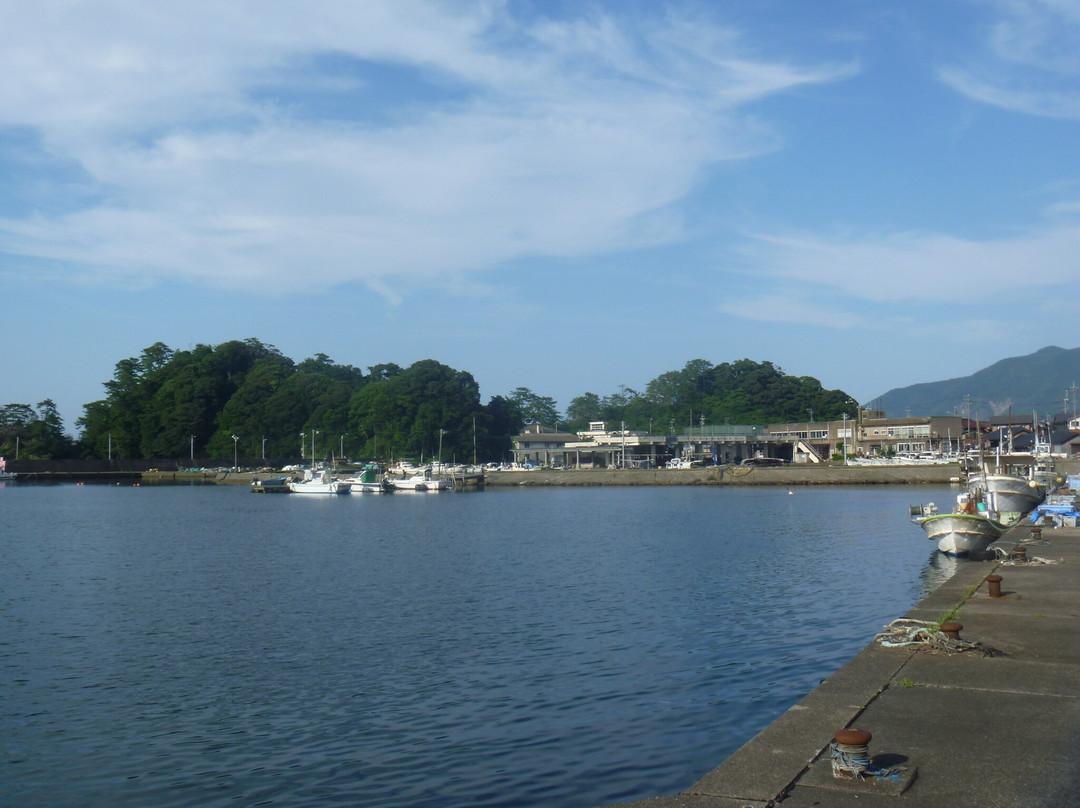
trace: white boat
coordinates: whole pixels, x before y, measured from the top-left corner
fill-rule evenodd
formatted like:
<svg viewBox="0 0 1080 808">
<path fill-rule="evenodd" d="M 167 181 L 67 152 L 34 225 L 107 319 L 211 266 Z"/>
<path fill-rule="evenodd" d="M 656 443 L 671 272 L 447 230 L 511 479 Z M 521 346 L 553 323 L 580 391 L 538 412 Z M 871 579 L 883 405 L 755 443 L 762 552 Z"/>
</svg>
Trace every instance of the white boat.
<svg viewBox="0 0 1080 808">
<path fill-rule="evenodd" d="M 389 484 L 394 490 L 409 491 L 438 491 L 449 490 L 453 487 L 449 480 L 434 477 L 429 469 L 398 479 L 390 479 Z"/>
<path fill-rule="evenodd" d="M 1027 477 L 1016 474 L 988 473 L 972 477 L 970 485 L 973 492 L 977 494 L 980 490 L 993 499 L 997 511 L 1003 514 L 1014 513 L 1019 517 L 1031 511 L 1045 499 L 1046 488 L 1033 477 Z"/>
<path fill-rule="evenodd" d="M 911 521 L 923 528 L 929 540 L 936 541 L 939 551 L 950 556 L 963 557 L 974 551 L 982 551 L 1007 531 L 1009 526 L 993 518 L 993 511 L 979 511 L 977 504 L 969 494 L 958 495 L 957 509 L 951 513 L 939 513 L 934 503 L 924 506 L 914 506 L 911 510 Z"/>
<path fill-rule="evenodd" d="M 351 484 L 345 481 L 338 480 L 333 477 L 329 469 L 315 472 L 306 469 L 303 481 L 290 481 L 288 485 L 290 492 L 304 494 L 348 494 L 351 490 Z"/>
<path fill-rule="evenodd" d="M 684 457 L 678 457 L 670 459 L 666 464 L 664 468 L 671 469 L 688 469 L 702 465 L 702 461 L 698 460 L 694 460 Z"/>
<path fill-rule="evenodd" d="M 361 473 L 351 478 L 347 478 L 341 481 L 351 484 L 352 493 L 383 493 L 393 490 L 385 480 L 380 478 L 378 465 L 368 464 L 362 469 Z"/>
</svg>

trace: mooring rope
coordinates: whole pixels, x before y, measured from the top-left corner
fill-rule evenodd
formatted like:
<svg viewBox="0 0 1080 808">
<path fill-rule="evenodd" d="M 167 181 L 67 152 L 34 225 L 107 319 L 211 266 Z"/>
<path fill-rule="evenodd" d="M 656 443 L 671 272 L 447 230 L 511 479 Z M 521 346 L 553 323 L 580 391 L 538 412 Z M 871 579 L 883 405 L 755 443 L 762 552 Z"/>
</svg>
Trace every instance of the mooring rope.
<svg viewBox="0 0 1080 808">
<path fill-rule="evenodd" d="M 866 776 L 882 779 L 887 779 L 895 782 L 901 779 L 899 772 L 895 769 L 884 769 L 872 765 L 868 745 L 860 745 L 844 744 L 834 740 L 831 745 L 831 760 L 833 776 L 837 778 L 849 777 L 853 779 L 859 780 Z"/>
<path fill-rule="evenodd" d="M 875 636 L 875 641 L 885 647 L 925 646 L 948 653 L 960 653 L 974 651 L 990 656 L 994 651 L 978 643 L 973 643 L 957 638 L 950 637 L 940 630 L 940 624 L 906 618 L 901 618 L 893 621 L 885 627 L 884 631 Z"/>
<path fill-rule="evenodd" d="M 1015 556 L 1012 550 L 1004 547 L 992 547 L 993 550 L 1001 566 L 1019 566 L 1042 565 L 1051 565 L 1059 563 L 1059 561 L 1036 556 L 1026 557 Z"/>
</svg>

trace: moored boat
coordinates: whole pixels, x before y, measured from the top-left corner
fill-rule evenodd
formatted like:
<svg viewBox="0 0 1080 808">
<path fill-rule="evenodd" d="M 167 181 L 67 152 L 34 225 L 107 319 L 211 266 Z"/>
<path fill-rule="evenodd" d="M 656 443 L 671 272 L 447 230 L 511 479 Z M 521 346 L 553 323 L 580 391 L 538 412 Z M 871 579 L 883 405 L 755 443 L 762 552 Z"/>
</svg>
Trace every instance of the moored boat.
<svg viewBox="0 0 1080 808">
<path fill-rule="evenodd" d="M 256 493 L 287 493 L 290 491 L 289 486 L 289 478 L 285 476 L 277 476 L 279 477 L 261 478 L 254 478 L 251 482 L 251 490 Z"/>
<path fill-rule="evenodd" d="M 1016 474 L 998 473 L 986 473 L 973 477 L 970 484 L 973 494 L 977 496 L 981 490 L 985 497 L 993 500 L 997 511 L 1002 514 L 1016 514 L 1017 520 L 1042 502 L 1046 494 L 1046 489 L 1037 479 Z"/>
<path fill-rule="evenodd" d="M 404 476 L 399 479 L 389 479 L 389 485 L 396 490 L 409 491 L 435 491 L 450 490 L 453 486 L 449 480 L 435 477 L 429 468 L 423 471 L 415 473 L 409 476 Z"/>
<path fill-rule="evenodd" d="M 311 494 L 348 494 L 351 490 L 351 484 L 334 478 L 328 468 L 317 472 L 306 470 L 302 481 L 290 481 L 287 486 L 292 493 Z"/>
<path fill-rule="evenodd" d="M 359 474 L 351 478 L 347 478 L 342 481 L 350 484 L 353 493 L 384 493 L 392 490 L 386 480 L 380 478 L 379 467 L 374 464 L 367 464 Z"/>
<path fill-rule="evenodd" d="M 937 542 L 938 550 L 947 555 L 961 557 L 975 551 L 981 551 L 1007 531 L 1009 526 L 992 517 L 993 512 L 980 510 L 970 494 L 960 494 L 958 498 L 956 511 L 949 513 L 940 513 L 932 503 L 926 506 L 913 506 L 910 520 L 924 529 L 928 539 Z"/>
</svg>

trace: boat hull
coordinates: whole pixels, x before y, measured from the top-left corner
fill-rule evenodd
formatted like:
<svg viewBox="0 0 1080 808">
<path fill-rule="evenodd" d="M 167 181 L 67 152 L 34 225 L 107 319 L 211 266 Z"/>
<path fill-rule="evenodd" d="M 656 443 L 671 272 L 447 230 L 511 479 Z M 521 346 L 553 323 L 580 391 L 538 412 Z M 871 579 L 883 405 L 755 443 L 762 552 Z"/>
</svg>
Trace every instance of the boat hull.
<svg viewBox="0 0 1080 808">
<path fill-rule="evenodd" d="M 1044 500 L 1046 492 L 1044 487 L 1026 477 L 1004 474 L 992 474 L 976 478 L 972 486 L 973 490 L 982 489 L 992 498 L 994 508 L 1000 513 L 1014 513 L 1021 516 L 1031 511 Z"/>
<path fill-rule="evenodd" d="M 920 519 L 918 523 L 925 531 L 928 539 L 936 542 L 939 550 L 947 555 L 961 557 L 973 551 L 981 551 L 1006 532 L 1007 526 L 979 514 L 938 514 Z"/>
</svg>

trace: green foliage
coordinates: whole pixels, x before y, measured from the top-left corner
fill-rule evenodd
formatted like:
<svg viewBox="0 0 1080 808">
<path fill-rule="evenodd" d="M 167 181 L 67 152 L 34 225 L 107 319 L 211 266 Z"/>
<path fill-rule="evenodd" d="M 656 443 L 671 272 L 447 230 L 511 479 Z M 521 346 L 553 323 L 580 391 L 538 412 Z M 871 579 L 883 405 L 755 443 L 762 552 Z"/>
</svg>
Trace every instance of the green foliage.
<svg viewBox="0 0 1080 808">
<path fill-rule="evenodd" d="M 20 442 L 20 457 L 65 457 L 77 452 L 85 457 L 112 458 L 174 458 L 183 463 L 231 459 L 235 448 L 240 459 L 301 460 L 310 460 L 314 436 L 316 460 L 340 453 L 356 458 L 394 459 L 497 460 L 508 458 L 512 440 L 528 422 L 573 431 L 585 429 L 590 421 L 605 421 L 612 428 L 667 432 L 701 424 L 759 424 L 790 421 L 839 419 L 842 412 L 854 413 L 858 404 L 840 390 L 824 390 L 815 378 L 788 376 L 770 363 L 743 360 L 715 365 L 704 359 L 692 359 L 682 369 L 663 373 L 640 391 L 625 387 L 605 397 L 589 392 L 572 399 L 562 420 L 555 400 L 521 387 L 482 406 L 478 386 L 471 375 L 427 358 L 406 368 L 391 363 L 369 366 L 366 373 L 351 365 L 338 365 L 322 352 L 297 363 L 254 338 L 176 351 L 159 342 L 116 364 L 113 378 L 105 383 L 106 398 L 86 405 L 77 425 L 82 431 L 77 447 L 62 434 L 61 420 L 50 400 L 37 405 L 10 404 L 0 408 L 0 451 L 13 455 L 16 436 Z"/>
<path fill-rule="evenodd" d="M 25 404 L 9 404 L 0 406 L 0 456 L 23 459 L 60 459 L 70 457 L 74 450 L 73 442 L 63 432 L 63 422 L 54 402 L 50 398 L 38 403 L 35 408 Z"/>
<path fill-rule="evenodd" d="M 113 379 L 105 383 L 106 398 L 87 405 L 77 424 L 82 429 L 81 446 L 84 456 L 105 458 L 111 446 L 112 458 L 171 457 L 183 462 L 232 459 L 235 448 L 240 460 L 272 459 L 311 460 L 313 447 L 316 461 L 344 452 L 361 458 L 417 457 L 469 460 L 503 456 L 507 447 L 507 401 L 498 399 L 489 413 L 480 403 L 478 386 L 471 375 L 426 359 L 404 369 L 392 364 L 374 365 L 367 375 L 355 367 L 337 364 L 322 352 L 297 364 L 254 338 L 212 346 L 199 345 L 189 351 L 175 351 L 158 342 L 138 356 L 117 363 Z M 491 426 L 505 431 L 501 443 L 492 440 Z M 26 421 L 28 414 L 12 410 L 9 419 Z"/>
<path fill-rule="evenodd" d="M 759 424 L 812 420 L 837 420 L 845 412 L 854 413 L 858 405 L 851 397 L 838 390 L 824 390 L 815 378 L 787 376 L 770 362 L 757 363 L 747 359 L 714 365 L 705 360 L 695 359 L 687 363 L 682 370 L 663 373 L 647 385 L 644 394 L 623 386 L 619 392 L 604 398 L 590 392 L 572 400 L 567 410 L 570 430 L 582 430 L 589 421 L 602 420 L 610 425 L 625 423 L 627 428 L 637 430 L 678 432 L 681 428 L 705 424 Z"/>
</svg>

